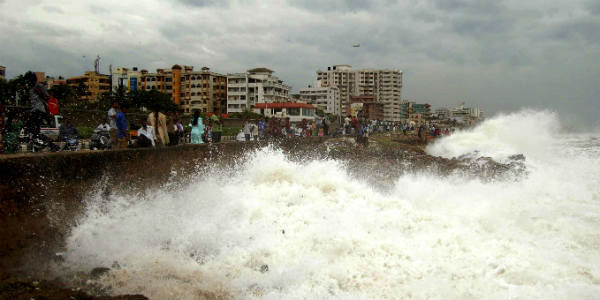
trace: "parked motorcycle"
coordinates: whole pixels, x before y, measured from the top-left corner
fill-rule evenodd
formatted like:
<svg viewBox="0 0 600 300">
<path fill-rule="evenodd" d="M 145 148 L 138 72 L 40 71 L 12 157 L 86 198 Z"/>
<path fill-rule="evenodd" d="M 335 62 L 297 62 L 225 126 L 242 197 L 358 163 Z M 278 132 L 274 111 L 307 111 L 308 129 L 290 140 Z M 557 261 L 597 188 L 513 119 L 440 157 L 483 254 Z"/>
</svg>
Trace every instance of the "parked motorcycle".
<svg viewBox="0 0 600 300">
<path fill-rule="evenodd" d="M 79 149 L 79 143 L 77 138 L 73 137 L 66 137 L 62 140 L 64 141 L 64 145 L 62 149 L 64 151 L 78 151 Z"/>
<path fill-rule="evenodd" d="M 30 134 L 28 134 L 20 137 L 21 142 L 26 144 L 27 151 L 36 152 L 42 152 L 46 147 L 52 152 L 60 151 L 60 147 L 52 142 L 47 136 L 41 134 L 36 137 Z"/>
<path fill-rule="evenodd" d="M 110 135 L 108 131 L 100 130 L 95 130 L 93 135 L 91 136 L 90 145 L 90 149 L 93 150 L 100 150 L 109 149 L 111 148 L 110 141 Z"/>
</svg>

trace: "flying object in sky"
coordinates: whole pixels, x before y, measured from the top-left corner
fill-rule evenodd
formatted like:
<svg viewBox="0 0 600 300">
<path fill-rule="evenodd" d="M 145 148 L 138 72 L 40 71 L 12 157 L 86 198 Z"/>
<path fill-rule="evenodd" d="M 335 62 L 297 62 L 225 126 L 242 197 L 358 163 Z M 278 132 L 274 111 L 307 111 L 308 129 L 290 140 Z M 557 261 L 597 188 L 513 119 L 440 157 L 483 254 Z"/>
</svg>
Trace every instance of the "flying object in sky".
<svg viewBox="0 0 600 300">
<path fill-rule="evenodd" d="M 355 44 L 351 46 L 357 48 L 360 47 L 360 44 Z"/>
</svg>

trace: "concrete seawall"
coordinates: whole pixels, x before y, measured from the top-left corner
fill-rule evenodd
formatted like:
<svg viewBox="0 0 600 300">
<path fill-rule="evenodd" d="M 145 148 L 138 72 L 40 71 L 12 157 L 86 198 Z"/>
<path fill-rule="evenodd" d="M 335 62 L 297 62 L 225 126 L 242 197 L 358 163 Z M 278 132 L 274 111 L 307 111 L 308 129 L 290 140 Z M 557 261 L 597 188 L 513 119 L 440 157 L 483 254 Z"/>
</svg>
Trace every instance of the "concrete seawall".
<svg viewBox="0 0 600 300">
<path fill-rule="evenodd" d="M 115 151 L 101 151 L 58 153 L 31 155 L 16 155 L 0 157 L 0 238 L 2 245 L 0 249 L 0 277 L 25 275 L 39 271 L 44 266 L 39 262 L 47 262 L 55 258 L 76 218 L 82 211 L 84 198 L 91 193 L 110 193 L 115 189 L 132 192 L 141 191 L 148 187 L 161 185 L 173 179 L 172 174 L 180 174 L 181 180 L 185 181 L 185 175 L 195 173 L 210 161 L 225 166 L 233 166 L 236 158 L 240 157 L 247 152 L 266 145 L 265 143 L 231 143 L 208 145 L 186 145 L 156 149 L 131 149 Z M 325 141 L 324 137 L 298 140 L 294 139 L 281 141 L 277 143 L 284 151 L 292 153 L 306 153 Z"/>
</svg>

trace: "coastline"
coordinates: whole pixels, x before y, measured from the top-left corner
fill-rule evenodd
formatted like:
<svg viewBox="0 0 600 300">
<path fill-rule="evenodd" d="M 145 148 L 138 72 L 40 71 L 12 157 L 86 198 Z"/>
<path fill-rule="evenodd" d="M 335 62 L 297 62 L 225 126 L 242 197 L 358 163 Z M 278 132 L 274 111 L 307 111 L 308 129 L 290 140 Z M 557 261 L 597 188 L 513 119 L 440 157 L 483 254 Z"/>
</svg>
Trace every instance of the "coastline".
<svg viewBox="0 0 600 300">
<path fill-rule="evenodd" d="M 346 163 L 349 174 L 358 177 L 383 188 L 393 185 L 395 179 L 402 175 L 425 170 L 444 176 L 457 172 L 465 172 L 474 176 L 482 174 L 489 177 L 500 176 L 512 167 L 485 158 L 475 161 L 464 159 L 449 159 L 428 155 L 425 151 L 428 142 L 413 136 L 379 135 L 370 138 L 370 144 L 364 148 L 358 148 L 353 137 L 342 137 L 304 140 L 300 139 L 288 139 L 286 144 L 279 144 L 289 156 L 289 160 L 333 159 Z M 240 154 L 259 149 L 269 143 L 229 143 L 217 145 L 189 146 L 159 149 L 108 151 L 103 153 L 93 152 L 48 153 L 31 155 L 17 155 L 1 159 L 0 164 L 22 161 L 31 165 L 33 161 L 49 163 L 53 160 L 59 161 L 63 168 L 59 171 L 71 174 L 70 167 L 77 171 L 81 169 L 79 165 L 70 166 L 62 160 L 72 159 L 74 164 L 88 165 L 92 161 L 102 162 L 99 158 L 106 157 L 110 160 L 119 157 L 123 163 L 136 166 L 123 169 L 130 173 L 127 178 L 135 181 L 134 188 L 143 189 L 148 187 L 148 182 L 157 183 L 156 178 L 151 180 L 153 173 L 144 172 L 135 165 L 135 160 L 143 160 L 152 157 L 162 160 L 162 165 L 156 159 L 155 168 L 169 167 L 168 162 L 181 164 L 181 160 L 195 161 L 192 157 L 209 157 L 197 151 L 214 155 L 214 163 L 221 167 L 229 167 Z M 0 271 L 0 299 L 27 299 L 41 297 L 48 299 L 119 299 L 147 299 L 141 295 L 127 295 L 111 297 L 101 296 L 91 296 L 84 293 L 85 285 L 48 277 L 44 273 L 11 271 Z M 22 220 L 17 218 L 3 224 L 2 237 L 9 243 L 12 250 L 19 252 L 26 252 L 40 242 L 53 241 L 54 245 L 44 251 L 42 257 L 51 258 L 70 225 L 68 221 L 62 227 L 51 230 L 44 229 L 36 234 L 35 228 L 49 226 L 44 223 L 45 215 L 28 223 L 34 232 L 32 237 L 27 237 L 29 242 L 15 240 L 11 235 L 20 230 L 19 226 L 23 226 Z M 0 203 L 2 214 L 30 218 L 31 207 L 12 207 L 6 203 Z M 81 212 L 81 198 L 85 194 L 74 192 L 71 200 L 65 204 L 72 209 L 64 212 L 63 217 L 74 216 Z M 92 181 L 85 189 L 89 189 L 100 178 L 91 169 L 87 174 L 88 178 L 83 177 L 77 182 Z M 26 173 L 32 176 L 50 174 L 54 171 L 51 167 L 37 175 Z M 4 252 L 2 262 L 6 265 L 12 256 Z M 84 276 L 94 277 L 94 270 Z M 369 171 L 368 176 L 364 176 L 365 169 Z M 58 186 L 58 192 L 65 194 Z M 97 158 L 89 158 L 90 154 Z M 91 289 L 86 292 L 95 293 Z"/>
</svg>

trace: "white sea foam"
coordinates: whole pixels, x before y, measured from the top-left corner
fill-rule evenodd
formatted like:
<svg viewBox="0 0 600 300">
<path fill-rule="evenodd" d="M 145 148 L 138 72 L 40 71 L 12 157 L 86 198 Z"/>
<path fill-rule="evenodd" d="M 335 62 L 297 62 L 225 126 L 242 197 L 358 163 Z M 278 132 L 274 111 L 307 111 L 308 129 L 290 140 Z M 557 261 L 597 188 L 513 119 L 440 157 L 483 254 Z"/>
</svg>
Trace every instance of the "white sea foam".
<svg viewBox="0 0 600 300">
<path fill-rule="evenodd" d="M 600 169 L 597 155 L 577 137 L 565 139 L 556 132 L 558 126 L 552 113 L 523 112 L 486 121 L 478 128 L 443 139 L 429 149 L 433 154 L 451 157 L 475 151 L 500 159 L 519 153 L 526 155 L 531 173 L 521 180 L 488 182 L 460 177 L 441 177 L 425 174 L 399 177 L 392 191 L 379 191 L 360 179 L 351 178 L 341 163 L 330 161 L 291 162 L 280 152 L 267 148 L 252 154 L 233 177 L 213 172 L 210 177 L 202 176 L 178 192 L 150 191 L 143 197 L 113 196 L 110 201 L 92 196 L 85 215 L 68 238 L 66 264 L 84 271 L 100 266 L 120 265 L 96 282 L 115 294 L 142 293 L 153 299 L 547 299 L 589 299 L 600 295 Z"/>
</svg>

